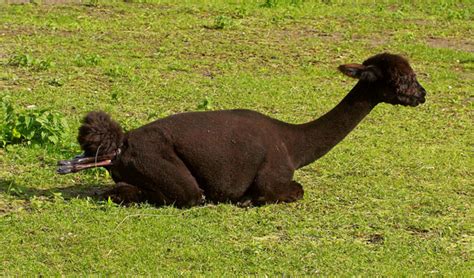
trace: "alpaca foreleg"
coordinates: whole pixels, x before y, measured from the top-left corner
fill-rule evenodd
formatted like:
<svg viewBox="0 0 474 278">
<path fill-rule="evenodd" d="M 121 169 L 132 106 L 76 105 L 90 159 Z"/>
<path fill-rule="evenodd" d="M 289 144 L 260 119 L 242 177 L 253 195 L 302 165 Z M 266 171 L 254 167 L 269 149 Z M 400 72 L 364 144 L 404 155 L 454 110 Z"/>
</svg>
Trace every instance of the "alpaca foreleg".
<svg viewBox="0 0 474 278">
<path fill-rule="evenodd" d="M 253 205 L 260 205 L 272 203 L 289 202 L 293 202 L 303 198 L 304 191 L 301 185 L 297 182 L 292 180 L 294 170 L 290 167 L 286 168 L 280 168 L 279 171 L 275 171 L 276 167 L 272 167 L 268 165 L 260 170 L 250 192 L 249 196 L 251 199 Z"/>
<path fill-rule="evenodd" d="M 264 186 L 264 190 L 260 191 L 260 196 L 258 196 L 251 202 L 255 205 L 261 205 L 273 203 L 285 203 L 294 202 L 303 198 L 304 192 L 303 188 L 297 181 L 291 181 L 287 183 L 277 183 L 267 184 Z"/>
</svg>

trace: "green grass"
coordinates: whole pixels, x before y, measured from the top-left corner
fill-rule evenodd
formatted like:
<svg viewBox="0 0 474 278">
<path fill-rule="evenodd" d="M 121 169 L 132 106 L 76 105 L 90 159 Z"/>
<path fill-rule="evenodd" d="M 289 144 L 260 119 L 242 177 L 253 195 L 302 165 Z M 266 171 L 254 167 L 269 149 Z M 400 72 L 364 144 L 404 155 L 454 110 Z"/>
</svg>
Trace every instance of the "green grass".
<svg viewBox="0 0 474 278">
<path fill-rule="evenodd" d="M 316 274 L 344 276 L 359 275 L 405 276 L 422 275 L 472 276 L 474 176 L 473 141 L 474 59 L 473 6 L 471 2 L 447 1 L 394 1 L 342 4 L 335 1 L 247 1 L 189 0 L 185 1 L 143 1 L 155 3 L 134 3 L 90 1 L 91 5 L 0 5 L 0 97 L 7 96 L 19 113 L 27 113 L 32 105 L 55 113 L 67 121 L 71 129 L 58 144 L 14 144 L 0 149 L 0 275 L 116 274 L 207 275 L 311 276 Z M 317 117 L 335 105 L 355 83 L 336 71 L 338 64 L 356 62 L 383 51 L 405 54 L 409 58 L 428 94 L 426 104 L 416 108 L 380 105 L 341 143 L 322 159 L 298 171 L 295 178 L 305 187 L 305 198 L 299 202 L 244 209 L 229 204 L 209 205 L 190 209 L 156 208 L 148 205 L 125 207 L 98 201 L 93 195 L 113 182 L 104 170 L 97 170 L 61 177 L 54 173 L 56 160 L 68 158 L 79 152 L 75 132 L 83 115 L 92 109 L 106 110 L 128 130 L 152 120 L 178 112 L 209 109 L 250 108 L 285 121 L 300 123 Z"/>
</svg>

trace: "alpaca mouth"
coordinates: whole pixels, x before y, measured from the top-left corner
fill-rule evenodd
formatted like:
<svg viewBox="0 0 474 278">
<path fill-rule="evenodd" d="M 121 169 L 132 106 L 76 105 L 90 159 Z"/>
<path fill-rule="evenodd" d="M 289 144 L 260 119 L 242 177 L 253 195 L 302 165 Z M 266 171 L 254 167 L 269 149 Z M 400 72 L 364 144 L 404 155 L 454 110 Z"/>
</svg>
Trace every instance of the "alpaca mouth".
<svg viewBox="0 0 474 278">
<path fill-rule="evenodd" d="M 419 93 L 420 94 L 415 95 L 416 105 L 414 106 L 418 106 L 417 105 L 425 103 L 426 99 L 425 100 L 426 92 L 425 90 L 424 90 Z"/>
<path fill-rule="evenodd" d="M 423 96 L 418 99 L 418 104 L 422 104 L 425 103 L 426 100 L 424 96 Z"/>
<path fill-rule="evenodd" d="M 397 97 L 398 103 L 404 106 L 408 106 L 415 107 L 421 104 L 425 103 L 426 99 L 425 100 L 426 93 L 424 90 L 417 93 L 414 95 L 400 95 Z"/>
<path fill-rule="evenodd" d="M 404 105 L 407 106 L 415 107 L 419 105 L 424 103 L 425 102 L 425 98 L 423 97 L 419 98 L 410 98 L 408 102 Z"/>
<path fill-rule="evenodd" d="M 58 161 L 58 165 L 57 174 L 65 174 L 74 173 L 83 170 L 91 168 L 99 167 L 103 167 L 113 165 L 112 160 L 116 157 L 117 153 L 108 154 L 99 156 L 90 157 L 86 157 L 82 154 L 74 157 L 73 159 L 67 160 L 62 160 Z"/>
</svg>

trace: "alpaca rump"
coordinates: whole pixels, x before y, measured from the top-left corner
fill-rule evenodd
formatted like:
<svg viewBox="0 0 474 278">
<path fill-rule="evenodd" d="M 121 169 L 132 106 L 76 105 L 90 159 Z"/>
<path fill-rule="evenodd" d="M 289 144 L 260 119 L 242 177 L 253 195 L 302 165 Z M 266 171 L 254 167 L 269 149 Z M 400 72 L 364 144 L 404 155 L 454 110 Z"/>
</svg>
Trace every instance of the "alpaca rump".
<svg viewBox="0 0 474 278">
<path fill-rule="evenodd" d="M 157 205 L 171 205 L 186 207 L 201 204 L 204 199 L 213 202 L 232 202 L 247 205 L 258 205 L 281 202 L 292 202 L 303 198 L 303 187 L 292 178 L 295 170 L 313 162 L 328 152 L 359 124 L 378 103 L 386 103 L 394 105 L 415 106 L 425 102 L 426 91 L 418 82 L 415 74 L 407 60 L 400 56 L 387 53 L 383 53 L 371 57 L 361 64 L 346 64 L 338 67 L 342 73 L 358 80 L 353 89 L 331 110 L 318 119 L 302 124 L 289 124 L 250 110 L 230 110 L 182 113 L 160 119 L 124 134 L 119 125 L 103 112 L 90 112 L 85 118 L 79 130 L 78 140 L 85 154 L 70 160 L 59 161 L 58 174 L 70 173 L 93 167 L 105 167 L 117 185 L 104 195 L 119 203 L 148 202 Z"/>
<path fill-rule="evenodd" d="M 57 173 L 62 174 L 72 173 L 91 168 L 98 167 L 104 167 L 112 165 L 112 160 L 117 155 L 120 150 L 124 134 L 119 124 L 111 119 L 109 115 L 104 112 L 98 111 L 100 112 L 91 112 L 83 119 L 81 127 L 79 129 L 78 141 L 83 151 L 83 154 L 77 156 L 73 159 L 69 160 L 62 160 L 58 162 L 59 169 L 58 167 Z"/>
<path fill-rule="evenodd" d="M 117 150 L 121 146 L 124 134 L 119 124 L 111 119 L 109 115 L 103 112 L 90 112 L 83 120 L 81 127 L 79 129 L 78 141 L 86 157 L 112 153 Z"/>
</svg>

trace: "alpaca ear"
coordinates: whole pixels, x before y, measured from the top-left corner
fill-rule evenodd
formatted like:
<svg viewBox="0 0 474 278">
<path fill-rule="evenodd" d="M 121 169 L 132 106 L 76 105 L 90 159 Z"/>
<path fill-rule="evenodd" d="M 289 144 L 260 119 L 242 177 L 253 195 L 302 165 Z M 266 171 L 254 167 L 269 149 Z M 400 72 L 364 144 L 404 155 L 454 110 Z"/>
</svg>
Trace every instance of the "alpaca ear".
<svg viewBox="0 0 474 278">
<path fill-rule="evenodd" d="M 350 77 L 355 78 L 361 80 L 372 82 L 378 79 L 379 72 L 377 68 L 374 66 L 367 66 L 359 64 L 347 64 L 343 65 L 340 65 L 338 68 L 342 73 Z"/>
<path fill-rule="evenodd" d="M 381 76 L 382 78 L 382 74 L 381 72 L 377 67 L 373 65 L 368 65 L 370 66 L 365 66 L 365 68 L 363 72 L 361 74 L 359 78 L 360 80 L 364 80 L 369 82 L 373 82 L 380 78 Z"/>
<path fill-rule="evenodd" d="M 360 64 L 343 64 L 345 65 L 340 65 L 338 68 L 342 73 L 350 77 L 359 79 L 361 75 L 365 68 L 365 66 Z"/>
</svg>

